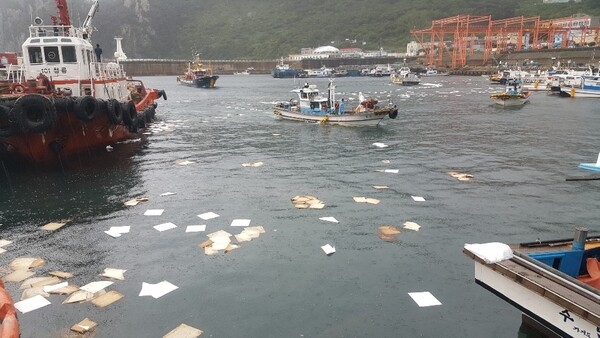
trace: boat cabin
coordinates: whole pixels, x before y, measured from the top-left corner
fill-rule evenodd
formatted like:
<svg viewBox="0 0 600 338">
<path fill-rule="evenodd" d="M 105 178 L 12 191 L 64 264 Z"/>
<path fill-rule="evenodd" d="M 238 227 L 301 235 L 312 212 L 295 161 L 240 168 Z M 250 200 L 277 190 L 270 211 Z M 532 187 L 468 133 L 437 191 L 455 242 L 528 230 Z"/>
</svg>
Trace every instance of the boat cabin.
<svg viewBox="0 0 600 338">
<path fill-rule="evenodd" d="M 29 89 L 35 89 L 48 79 L 57 93 L 76 96 L 91 95 L 102 97 L 121 99 L 127 96 L 126 76 L 121 66 L 114 62 L 102 63 L 96 59 L 93 46 L 90 42 L 87 30 L 68 25 L 43 25 L 41 18 L 36 18 L 29 28 L 29 36 L 22 45 L 23 60 L 19 69 L 23 79 L 27 81 Z"/>
<path fill-rule="evenodd" d="M 299 107 L 302 112 L 313 113 L 320 113 L 324 114 L 328 112 L 332 106 L 329 102 L 333 102 L 335 98 L 331 96 L 332 94 L 332 90 L 330 87 L 330 97 L 325 97 L 320 94 L 318 89 L 316 85 L 310 85 L 306 82 L 303 87 L 292 90 L 292 91 L 298 94 Z"/>
</svg>

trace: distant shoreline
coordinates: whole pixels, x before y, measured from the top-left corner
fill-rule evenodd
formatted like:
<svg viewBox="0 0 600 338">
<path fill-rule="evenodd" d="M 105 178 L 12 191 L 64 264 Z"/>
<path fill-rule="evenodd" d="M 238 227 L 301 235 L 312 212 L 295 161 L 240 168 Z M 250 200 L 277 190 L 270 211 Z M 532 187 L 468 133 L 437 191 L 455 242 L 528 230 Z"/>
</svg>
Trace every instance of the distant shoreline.
<svg viewBox="0 0 600 338">
<path fill-rule="evenodd" d="M 521 67 L 534 70 L 541 69 L 547 69 L 552 66 L 575 67 L 584 67 L 588 65 L 598 69 L 600 65 L 600 53 L 596 59 L 596 47 L 587 47 L 583 48 L 557 49 L 548 49 L 533 51 L 525 51 L 488 55 L 488 65 L 483 65 L 484 53 L 477 53 L 467 57 L 467 67 L 452 69 L 450 55 L 444 55 L 444 65 L 437 68 L 455 75 L 481 75 L 490 74 L 496 71 L 499 61 L 511 67 Z M 364 67 L 381 64 L 402 64 L 405 60 L 408 65 L 416 70 L 426 68 L 425 57 L 420 57 L 392 58 L 381 57 L 375 58 L 338 58 L 294 61 L 288 62 L 291 68 L 302 69 L 316 69 L 323 66 L 334 68 L 342 66 L 349 67 Z M 130 59 L 121 62 L 129 76 L 154 76 L 165 75 L 176 76 L 182 74 L 187 66 L 187 60 L 164 59 Z M 270 74 L 271 70 L 281 61 L 276 59 L 268 59 L 264 60 L 203 60 L 205 66 L 211 68 L 215 74 L 224 75 L 238 73 L 250 68 L 254 68 L 253 74 Z"/>
</svg>

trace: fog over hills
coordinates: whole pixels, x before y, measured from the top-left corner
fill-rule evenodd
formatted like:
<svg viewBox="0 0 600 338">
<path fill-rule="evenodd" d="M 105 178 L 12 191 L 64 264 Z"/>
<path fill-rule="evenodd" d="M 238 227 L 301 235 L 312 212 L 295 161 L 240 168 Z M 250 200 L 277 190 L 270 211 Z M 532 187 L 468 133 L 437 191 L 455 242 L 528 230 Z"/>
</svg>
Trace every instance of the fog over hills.
<svg viewBox="0 0 600 338">
<path fill-rule="evenodd" d="M 298 52 L 303 47 L 314 47 L 331 44 L 337 47 L 358 47 L 369 50 L 382 49 L 404 53 L 407 41 L 414 40 L 409 30 L 428 28 L 433 20 L 459 15 L 491 15 L 494 20 L 517 16 L 565 17 L 578 13 L 600 16 L 600 0 L 583 0 L 579 3 L 543 4 L 541 0 L 447 0 L 412 1 L 404 0 L 318 0 L 100 0 L 100 11 L 94 16 L 93 25 L 98 29 L 92 36 L 93 41 L 102 45 L 105 55 L 112 55 L 115 49 L 114 36 L 122 37 L 123 49 L 129 58 L 165 58 L 188 59 L 197 51 L 206 59 L 272 59 Z M 28 34 L 27 27 L 37 15 L 47 24 L 51 24 L 50 15 L 56 15 L 55 0 L 3 0 L 0 9 L 0 51 L 20 51 L 22 42 Z M 72 23 L 78 25 L 84 20 L 93 2 L 87 0 L 67 0 Z"/>
</svg>

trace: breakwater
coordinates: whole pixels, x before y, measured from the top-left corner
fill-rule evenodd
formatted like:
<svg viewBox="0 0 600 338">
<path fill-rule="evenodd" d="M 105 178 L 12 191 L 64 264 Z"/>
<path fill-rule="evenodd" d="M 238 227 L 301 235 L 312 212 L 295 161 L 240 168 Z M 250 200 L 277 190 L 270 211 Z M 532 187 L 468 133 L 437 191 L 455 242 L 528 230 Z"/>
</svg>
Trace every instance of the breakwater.
<svg viewBox="0 0 600 338">
<path fill-rule="evenodd" d="M 522 51 L 509 53 L 493 54 L 488 59 L 487 64 L 484 64 L 483 53 L 476 53 L 467 57 L 467 65 L 459 69 L 451 69 L 449 56 L 444 58 L 444 65 L 436 68 L 458 75 L 484 75 L 496 72 L 498 63 L 507 64 L 511 67 L 530 67 L 532 60 L 538 69 L 546 69 L 552 66 L 577 67 L 591 66 L 598 69 L 600 65 L 600 55 L 596 56 L 596 47 L 587 47 L 585 48 L 549 49 L 534 51 Z M 341 67 L 354 68 L 364 68 L 374 65 L 387 64 L 392 65 L 406 62 L 414 71 L 425 68 L 424 57 L 408 57 L 404 58 L 380 57 L 378 58 L 339 58 L 303 60 L 287 62 L 292 68 L 301 69 L 315 69 L 323 66 L 331 68 Z M 163 59 L 131 59 L 120 62 L 129 76 L 153 76 L 164 75 L 175 76 L 185 73 L 189 60 Z M 253 67 L 252 73 L 259 74 L 269 74 L 274 67 L 281 61 L 277 59 L 269 59 L 267 60 L 204 60 L 204 66 L 211 69 L 216 74 L 233 74 Z"/>
<path fill-rule="evenodd" d="M 129 59 L 120 62 L 129 76 L 139 76 L 179 75 L 184 73 L 188 66 L 189 60 L 163 59 Z M 272 69 L 281 62 L 278 58 L 268 60 L 203 60 L 204 67 L 212 70 L 214 74 L 233 74 L 237 72 L 241 72 L 249 68 L 253 68 L 252 73 L 259 74 L 270 74 Z M 286 61 L 291 68 L 300 69 L 308 69 L 319 68 L 323 66 L 333 68 L 343 66 L 367 67 L 371 65 L 380 64 L 390 64 L 403 62 L 403 59 L 382 57 L 365 59 L 355 58 L 339 58 L 312 60 Z M 416 61 L 416 58 L 411 58 L 410 61 Z"/>
</svg>

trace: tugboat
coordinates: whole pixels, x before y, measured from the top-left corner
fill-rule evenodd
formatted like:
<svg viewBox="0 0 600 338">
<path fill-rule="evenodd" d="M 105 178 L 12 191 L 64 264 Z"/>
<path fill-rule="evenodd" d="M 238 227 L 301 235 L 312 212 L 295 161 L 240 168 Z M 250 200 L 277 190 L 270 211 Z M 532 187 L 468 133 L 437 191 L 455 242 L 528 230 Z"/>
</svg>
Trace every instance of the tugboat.
<svg viewBox="0 0 600 338">
<path fill-rule="evenodd" d="M 157 99 L 167 97 L 163 90 L 146 88 L 141 81 L 128 79 L 120 64 L 113 62 L 104 63 L 96 56 L 90 39 L 93 31 L 92 20 L 98 8 L 98 0 L 95 0 L 82 26 L 77 28 L 71 24 L 66 0 L 56 0 L 58 16 L 52 18 L 52 25 L 44 25 L 42 19 L 37 17 L 29 28 L 29 36 L 22 45 L 22 63 L 8 65 L 5 78 L 0 80 L 0 159 L 24 160 L 33 163 L 53 162 L 97 148 L 103 148 L 135 136 L 141 128 L 154 119 Z"/>
<path fill-rule="evenodd" d="M 181 84 L 194 87 L 203 88 L 214 88 L 217 80 L 220 77 L 212 74 L 212 69 L 208 68 L 204 68 L 199 56 L 199 54 L 197 54 L 192 62 L 188 62 L 188 67 L 186 71 L 183 75 L 177 77 L 177 81 Z"/>
</svg>

